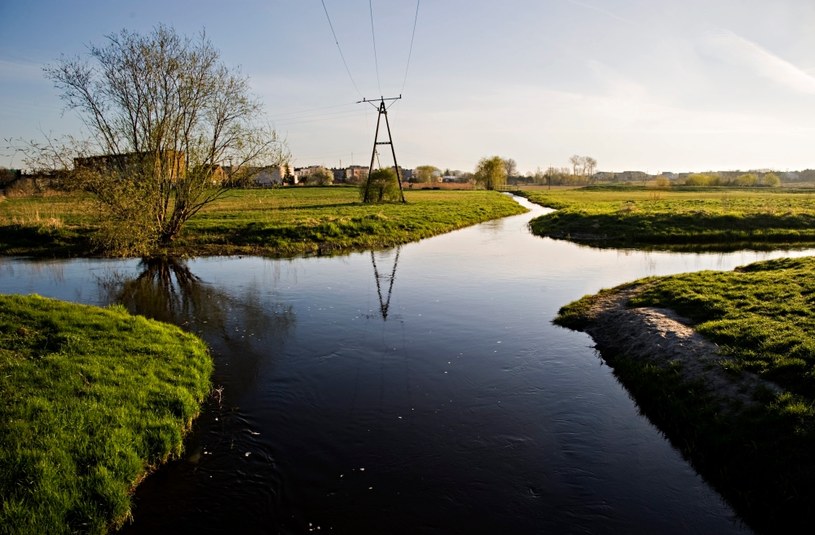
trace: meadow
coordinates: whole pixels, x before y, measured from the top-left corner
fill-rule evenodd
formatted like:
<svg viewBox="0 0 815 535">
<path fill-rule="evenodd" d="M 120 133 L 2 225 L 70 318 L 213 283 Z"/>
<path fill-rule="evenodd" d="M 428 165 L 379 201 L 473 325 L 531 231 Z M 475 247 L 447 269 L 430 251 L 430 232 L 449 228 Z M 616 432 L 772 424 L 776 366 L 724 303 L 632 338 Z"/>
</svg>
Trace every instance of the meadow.
<svg viewBox="0 0 815 535">
<path fill-rule="evenodd" d="M 152 469 L 181 453 L 184 436 L 209 391 L 212 360 L 203 341 L 172 326 L 128 314 L 122 307 L 101 308 L 65 303 L 36 296 L 0 296 L 0 524 L 2 533 L 104 533 L 130 518 L 132 490 Z"/>
<path fill-rule="evenodd" d="M 363 204 L 358 201 L 358 189 L 348 187 L 297 188 L 231 190 L 215 202 L 206 207 L 188 222 L 179 238 L 170 247 L 158 253 L 169 256 L 227 255 L 249 254 L 273 257 L 338 253 L 389 247 L 429 237 L 488 220 L 521 213 L 525 210 L 504 194 L 486 191 L 413 190 L 405 192 L 407 203 Z M 0 254 L 28 256 L 97 256 L 105 254 L 93 247 L 92 236 L 98 224 L 98 210 L 91 195 L 79 193 L 52 193 L 8 198 L 0 201 Z"/>
<path fill-rule="evenodd" d="M 557 211 L 532 221 L 530 227 L 535 234 L 580 242 L 600 247 L 627 247 L 669 249 L 694 249 L 703 248 L 729 250 L 741 248 L 772 248 L 800 246 L 815 243 L 815 199 L 813 190 L 785 190 L 765 188 L 742 189 L 730 188 L 689 188 L 663 189 L 639 187 L 591 187 L 582 189 L 530 190 L 521 193 L 535 203 L 558 209 Z"/>
</svg>

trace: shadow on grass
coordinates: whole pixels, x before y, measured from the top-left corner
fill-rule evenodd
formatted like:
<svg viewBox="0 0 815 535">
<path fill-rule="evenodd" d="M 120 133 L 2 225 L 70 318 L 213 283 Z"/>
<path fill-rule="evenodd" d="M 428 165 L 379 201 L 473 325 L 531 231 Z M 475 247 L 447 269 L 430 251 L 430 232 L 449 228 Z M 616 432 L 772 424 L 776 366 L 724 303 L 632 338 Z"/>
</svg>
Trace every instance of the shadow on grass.
<svg viewBox="0 0 815 535">
<path fill-rule="evenodd" d="M 87 255 L 93 248 L 91 242 L 91 230 L 79 231 L 41 226 L 11 225 L 0 226 L 0 255 L 42 257 L 70 257 Z"/>
</svg>

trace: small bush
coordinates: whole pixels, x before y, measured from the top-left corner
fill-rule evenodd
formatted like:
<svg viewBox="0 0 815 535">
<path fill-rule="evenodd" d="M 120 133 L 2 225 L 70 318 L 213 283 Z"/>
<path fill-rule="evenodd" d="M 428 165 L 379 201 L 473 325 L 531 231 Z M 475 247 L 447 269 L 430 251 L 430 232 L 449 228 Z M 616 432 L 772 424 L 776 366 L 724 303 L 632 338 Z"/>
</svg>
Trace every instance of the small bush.
<svg viewBox="0 0 815 535">
<path fill-rule="evenodd" d="M 394 170 L 390 168 L 381 168 L 370 173 L 368 180 L 360 185 L 360 199 L 365 203 L 400 202 L 402 198 L 396 174 Z"/>
</svg>

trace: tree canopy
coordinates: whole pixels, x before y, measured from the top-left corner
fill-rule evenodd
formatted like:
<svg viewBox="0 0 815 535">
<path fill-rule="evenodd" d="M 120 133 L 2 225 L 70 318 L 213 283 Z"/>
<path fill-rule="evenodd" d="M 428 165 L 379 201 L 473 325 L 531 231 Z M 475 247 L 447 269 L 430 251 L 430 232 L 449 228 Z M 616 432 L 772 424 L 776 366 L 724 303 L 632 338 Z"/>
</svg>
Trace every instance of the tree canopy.
<svg viewBox="0 0 815 535">
<path fill-rule="evenodd" d="M 430 183 L 441 176 L 441 172 L 439 168 L 432 165 L 420 165 L 415 168 L 414 173 L 414 181 L 422 183 Z"/>
<path fill-rule="evenodd" d="M 323 186 L 333 184 L 334 176 L 332 172 L 326 168 L 321 166 L 315 169 L 308 177 L 307 182 L 311 184 Z"/>
<path fill-rule="evenodd" d="M 477 183 L 486 189 L 493 190 L 505 184 L 507 177 L 507 167 L 503 158 L 497 156 L 482 158 L 478 163 L 474 177 Z"/>
<path fill-rule="evenodd" d="M 398 202 L 403 198 L 399 187 L 397 175 L 393 168 L 381 168 L 371 171 L 366 181 L 360 185 L 360 198 L 362 202 L 367 203 Z"/>
<path fill-rule="evenodd" d="M 286 158 L 286 151 L 274 131 L 258 122 L 263 106 L 250 93 L 247 79 L 222 63 L 219 54 L 203 32 L 197 40 L 179 36 L 172 28 L 161 25 L 143 36 L 126 30 L 108 36 L 104 46 L 90 46 L 89 58 L 63 58 L 55 65 L 45 68 L 46 76 L 52 80 L 69 108 L 77 111 L 91 135 L 90 143 L 77 147 L 74 174 L 77 184 L 96 194 L 106 215 L 99 244 L 116 254 L 148 254 L 157 246 L 166 245 L 176 238 L 187 220 L 223 193 L 229 177 L 253 166 L 279 164 Z"/>
</svg>

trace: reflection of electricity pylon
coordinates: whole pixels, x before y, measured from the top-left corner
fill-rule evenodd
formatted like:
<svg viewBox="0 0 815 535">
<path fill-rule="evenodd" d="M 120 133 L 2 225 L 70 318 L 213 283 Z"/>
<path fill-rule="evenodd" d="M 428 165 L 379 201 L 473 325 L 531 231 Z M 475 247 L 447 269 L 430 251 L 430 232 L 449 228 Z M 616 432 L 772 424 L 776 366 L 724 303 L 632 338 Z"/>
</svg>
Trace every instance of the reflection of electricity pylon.
<svg viewBox="0 0 815 535">
<path fill-rule="evenodd" d="M 378 115 L 374 141 L 368 176 L 366 183 L 363 202 L 371 202 L 373 194 L 370 190 L 370 177 L 373 170 L 374 159 L 378 156 L 377 145 L 390 145 L 392 153 L 395 171 L 400 191 L 401 201 L 406 203 L 403 190 L 400 171 L 397 162 L 387 115 L 387 107 L 384 105 L 386 100 L 394 101 L 401 99 L 401 95 L 397 97 L 386 98 L 382 97 L 378 106 L 371 101 L 364 98 L 357 103 L 368 102 L 378 108 Z M 378 141 L 380 121 L 384 114 L 388 137 L 388 141 Z"/>
<path fill-rule="evenodd" d="M 393 288 L 397 266 L 399 258 L 400 248 L 397 247 L 396 254 L 392 270 L 390 275 L 384 274 L 385 275 L 380 274 L 376 262 L 375 256 L 373 251 L 371 251 L 371 256 L 374 272 L 376 284 L 380 305 L 380 310 L 383 320 L 387 320 L 389 306 Z M 381 281 L 386 280 L 388 284 L 387 295 L 384 299 L 383 297 Z"/>
</svg>

